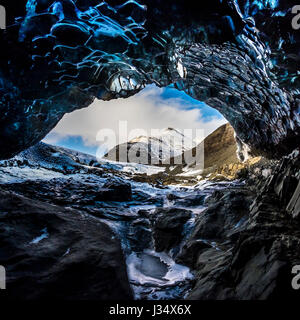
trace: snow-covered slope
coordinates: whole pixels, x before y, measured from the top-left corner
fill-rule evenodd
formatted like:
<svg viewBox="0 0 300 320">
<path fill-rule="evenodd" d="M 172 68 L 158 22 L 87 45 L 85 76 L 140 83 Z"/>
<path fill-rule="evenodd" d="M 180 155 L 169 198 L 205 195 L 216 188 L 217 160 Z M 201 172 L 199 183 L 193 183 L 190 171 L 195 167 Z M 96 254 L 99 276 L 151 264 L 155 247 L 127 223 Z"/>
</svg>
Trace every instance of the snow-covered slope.
<svg viewBox="0 0 300 320">
<path fill-rule="evenodd" d="M 195 144 L 192 139 L 186 136 L 178 130 L 170 128 L 159 131 L 159 134 L 151 136 L 140 136 L 131 140 L 126 144 L 122 144 L 115 147 L 104 156 L 105 159 L 116 161 L 137 163 L 158 165 L 159 164 L 168 164 L 169 159 L 180 155 L 184 152 L 193 148 Z"/>
<path fill-rule="evenodd" d="M 155 174 L 165 171 L 165 168 L 156 166 L 152 166 L 140 164 L 115 162 L 103 159 L 98 159 L 94 156 L 66 148 L 55 146 L 40 142 L 34 146 L 22 152 L 9 160 L 4 160 L 0 161 L 0 181 L 11 182 L 21 181 L 26 178 L 34 180 L 39 179 L 50 179 L 50 177 L 56 178 L 68 174 L 86 173 L 93 169 L 103 170 L 107 173 L 110 172 L 115 175 L 122 175 L 127 173 L 131 175 L 140 174 L 145 174 L 149 176 Z"/>
</svg>

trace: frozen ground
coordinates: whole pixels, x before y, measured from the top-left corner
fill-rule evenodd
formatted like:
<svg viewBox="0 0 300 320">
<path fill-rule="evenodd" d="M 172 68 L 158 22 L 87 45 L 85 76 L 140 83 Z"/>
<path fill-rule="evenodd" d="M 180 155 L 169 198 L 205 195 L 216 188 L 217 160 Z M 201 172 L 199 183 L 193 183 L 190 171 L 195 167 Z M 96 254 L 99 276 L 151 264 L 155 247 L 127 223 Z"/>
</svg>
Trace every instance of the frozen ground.
<svg viewBox="0 0 300 320">
<path fill-rule="evenodd" d="M 149 176 L 162 172 L 164 168 L 104 161 L 99 163 L 94 157 L 70 150 L 51 146 L 41 143 L 10 160 L 0 162 L 0 187 L 5 190 L 13 191 L 31 198 L 52 203 L 58 203 L 66 207 L 79 209 L 96 219 L 106 223 L 120 240 L 126 258 L 128 275 L 136 299 L 181 299 L 188 293 L 193 275 L 188 267 L 179 264 L 174 261 L 174 251 L 178 252 L 193 229 L 195 218 L 205 210 L 204 199 L 217 189 L 224 188 L 233 183 L 215 183 L 203 181 L 192 187 L 177 185 L 163 187 L 144 182 L 138 182 L 132 179 L 136 174 L 145 174 Z M 191 213 L 190 219 L 184 224 L 181 243 L 168 252 L 156 252 L 153 237 L 153 214 L 157 208 L 175 208 L 184 210 L 188 209 Z M 113 201 L 105 201 L 99 198 L 99 194 L 105 190 L 105 184 L 110 180 L 117 186 L 121 184 L 129 185 L 132 193 L 132 199 Z M 39 244 L 52 236 L 45 225 L 37 236 L 30 243 L 38 248 Z M 215 244 L 210 245 L 218 250 Z M 66 254 L 71 251 L 69 247 Z"/>
</svg>

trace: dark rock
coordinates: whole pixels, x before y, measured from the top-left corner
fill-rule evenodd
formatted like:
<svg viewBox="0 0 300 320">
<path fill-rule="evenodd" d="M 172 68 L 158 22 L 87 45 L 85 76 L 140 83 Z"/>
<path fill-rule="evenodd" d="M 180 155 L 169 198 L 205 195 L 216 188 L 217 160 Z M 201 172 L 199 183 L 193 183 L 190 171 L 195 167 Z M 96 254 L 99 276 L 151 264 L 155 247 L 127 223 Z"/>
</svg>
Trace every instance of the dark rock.
<svg viewBox="0 0 300 320">
<path fill-rule="evenodd" d="M 180 244 L 183 238 L 183 229 L 185 224 L 191 217 L 191 211 L 183 209 L 177 208 L 157 208 L 153 214 L 150 218 L 152 223 L 153 229 L 153 236 L 154 240 L 155 248 L 157 252 L 168 251 Z"/>
<path fill-rule="evenodd" d="M 287 211 L 295 218 L 299 218 L 300 216 L 300 180 L 298 184 L 298 185 L 287 207 Z"/>
<path fill-rule="evenodd" d="M 189 240 L 183 247 L 180 253 L 176 258 L 176 261 L 183 264 L 195 269 L 196 264 L 199 256 L 201 252 L 205 250 L 205 251 L 211 247 L 208 243 L 198 240 Z"/>
<path fill-rule="evenodd" d="M 272 299 L 281 300 L 298 301 L 300 297 L 300 292 L 292 288 L 291 282 L 293 277 L 291 273 L 294 266 L 300 264 L 300 222 L 296 214 L 299 207 L 299 186 L 295 188 L 295 179 L 299 180 L 299 173 L 300 165 L 296 155 L 296 159 L 290 158 L 283 159 L 277 166 L 271 165 L 271 175 L 263 180 L 259 169 L 256 183 L 254 185 L 253 171 L 251 184 L 246 186 L 256 192 L 245 191 L 245 186 L 238 191 L 220 191 L 224 194 L 221 198 L 219 190 L 215 195 L 216 204 L 213 202 L 214 196 L 208 202 L 209 208 L 197 219 L 195 229 L 177 257 L 177 261 L 187 264 L 195 270 L 196 276 L 195 284 L 187 299 L 206 300 L 216 299 L 261 300 Z M 241 223 L 235 223 L 242 217 Z"/>
<path fill-rule="evenodd" d="M 0 191 L 0 265 L 6 266 L 7 274 L 7 290 L 1 293 L 1 299 L 25 299 L 29 300 L 36 299 L 60 299 L 67 300 L 132 299 L 132 293 L 127 276 L 125 263 L 120 243 L 110 229 L 104 224 L 78 211 L 48 204 L 11 193 Z"/>
<path fill-rule="evenodd" d="M 151 226 L 149 220 L 145 219 L 138 219 L 131 223 L 128 235 L 128 239 L 130 240 L 130 245 L 132 250 L 136 252 L 142 252 L 143 250 L 152 248 L 153 244 L 152 243 L 152 237 Z"/>
<path fill-rule="evenodd" d="M 213 204 L 219 201 L 224 195 L 224 191 L 220 190 L 217 190 L 213 192 L 211 196 L 206 198 L 204 202 L 204 205 L 207 206 L 211 204 Z"/>
<path fill-rule="evenodd" d="M 97 201 L 112 201 L 121 202 L 130 201 L 132 198 L 132 192 L 131 185 L 122 181 L 113 181 L 113 180 L 105 183 L 102 188 L 98 189 L 98 193 L 95 199 Z"/>
<path fill-rule="evenodd" d="M 132 193 L 132 201 L 134 201 L 136 203 L 140 203 L 147 204 L 151 205 L 162 206 L 164 201 L 163 196 L 159 197 L 159 196 L 154 197 L 140 190 L 136 190 L 135 188 Z"/>
<path fill-rule="evenodd" d="M 121 180 L 110 180 L 101 187 L 98 187 L 103 181 L 94 176 L 91 177 L 87 175 L 80 180 L 67 177 L 65 178 L 58 178 L 47 180 L 27 180 L 23 182 L 7 184 L 3 185 L 4 188 L 37 200 L 46 201 L 60 205 L 71 205 L 69 206 L 79 205 L 83 206 L 94 205 L 96 201 L 101 201 L 106 202 L 110 201 L 121 202 L 131 201 L 132 195 L 131 185 Z M 35 191 L 39 189 L 39 193 Z"/>
<path fill-rule="evenodd" d="M 207 239 L 214 240 L 227 238 L 244 216 L 249 213 L 249 207 L 251 203 L 251 192 L 244 190 L 236 191 L 232 191 L 223 191 L 223 196 L 220 198 L 220 193 L 216 193 L 216 202 L 213 203 L 214 196 L 210 200 L 211 205 L 199 217 L 195 223 L 195 227 L 191 239 Z"/>
<path fill-rule="evenodd" d="M 198 194 L 195 192 L 192 193 L 187 195 L 183 197 L 182 196 L 178 196 L 175 194 L 168 194 L 167 197 L 168 200 L 173 202 L 175 207 L 176 206 L 191 207 L 200 206 L 204 204 L 204 201 L 206 197 L 207 196 L 202 194 Z"/>
<path fill-rule="evenodd" d="M 226 285 L 228 282 L 228 277 L 226 273 L 227 268 L 230 261 L 230 252 L 225 252 L 216 250 L 213 248 L 211 248 L 201 252 L 197 259 L 196 279 L 195 284 L 192 290 L 188 295 L 187 300 L 216 300 L 214 299 L 225 300 L 231 299 L 234 297 L 232 289 L 230 284 L 227 289 Z"/>
<path fill-rule="evenodd" d="M 143 210 L 139 210 L 138 213 L 141 217 L 146 218 L 150 218 L 151 214 L 152 213 L 148 210 L 142 209 Z"/>
<path fill-rule="evenodd" d="M 286 235 L 285 237 L 281 236 L 273 235 L 263 233 L 257 234 L 255 236 L 248 234 L 242 236 L 236 247 L 231 265 L 231 271 L 234 279 L 238 284 L 235 289 L 235 295 L 237 299 L 253 300 L 280 299 L 291 299 L 299 297 L 299 293 L 294 290 L 291 285 L 291 271 L 294 265 L 299 265 L 300 261 L 299 255 L 300 253 L 299 244 L 299 240 L 293 240 L 293 237 Z"/>
</svg>

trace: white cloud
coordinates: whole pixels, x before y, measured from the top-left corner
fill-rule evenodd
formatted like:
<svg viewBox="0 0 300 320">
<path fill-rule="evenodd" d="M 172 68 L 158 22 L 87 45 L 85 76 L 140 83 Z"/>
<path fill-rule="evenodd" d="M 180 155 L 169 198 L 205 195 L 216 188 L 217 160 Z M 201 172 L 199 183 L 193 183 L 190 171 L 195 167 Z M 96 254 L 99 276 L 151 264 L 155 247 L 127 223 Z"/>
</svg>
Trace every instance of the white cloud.
<svg viewBox="0 0 300 320">
<path fill-rule="evenodd" d="M 165 99 L 161 97 L 161 89 L 154 87 L 150 87 L 131 98 L 114 100 L 106 102 L 97 100 L 89 107 L 84 109 L 78 110 L 64 116 L 64 117 L 50 134 L 44 141 L 48 143 L 56 144 L 62 138 L 68 136 L 81 136 L 85 144 L 91 146 L 96 146 L 100 143 L 96 141 L 97 133 L 102 129 L 109 129 L 118 133 L 119 121 L 128 121 L 128 131 L 135 129 L 143 129 L 150 133 L 150 129 L 163 129 L 169 127 L 180 129 L 203 129 L 205 137 L 227 121 L 223 118 L 213 117 L 208 120 L 201 113 L 201 108 L 197 109 L 188 109 L 180 98 Z"/>
</svg>

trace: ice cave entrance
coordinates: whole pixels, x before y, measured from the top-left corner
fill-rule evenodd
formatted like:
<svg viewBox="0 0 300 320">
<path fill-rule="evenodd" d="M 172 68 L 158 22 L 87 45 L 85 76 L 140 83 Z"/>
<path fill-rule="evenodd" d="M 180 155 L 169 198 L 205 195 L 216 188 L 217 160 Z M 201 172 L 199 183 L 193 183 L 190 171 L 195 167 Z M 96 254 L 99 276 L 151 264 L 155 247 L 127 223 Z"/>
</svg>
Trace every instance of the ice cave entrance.
<svg viewBox="0 0 300 320">
<path fill-rule="evenodd" d="M 65 115 L 55 128 L 49 133 L 43 141 L 44 142 L 90 154 L 99 157 L 104 156 L 108 151 L 121 143 L 145 139 L 154 136 L 156 132 L 171 136 L 170 139 L 174 139 L 173 144 L 176 144 L 179 134 L 184 134 L 188 136 L 183 143 L 183 148 L 189 148 L 198 143 L 215 130 L 227 122 L 223 116 L 216 110 L 202 102 L 195 100 L 183 92 L 178 90 L 173 86 L 169 86 L 165 88 L 160 88 L 154 85 L 149 85 L 139 93 L 127 99 L 120 99 L 109 101 L 101 101 L 96 99 L 88 108 L 81 109 Z M 106 142 L 102 137 L 107 135 Z"/>
</svg>

